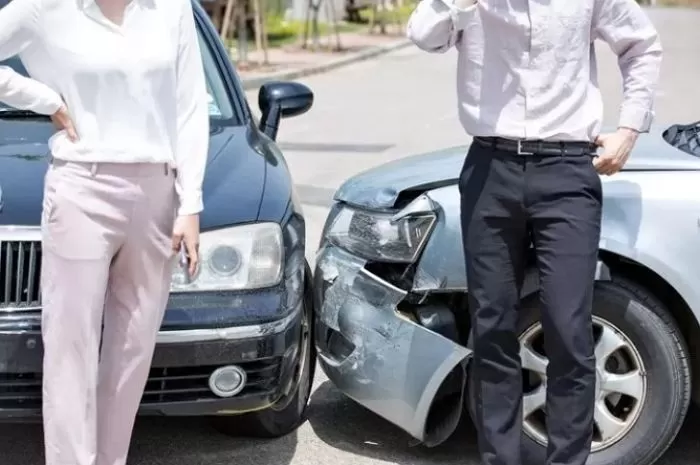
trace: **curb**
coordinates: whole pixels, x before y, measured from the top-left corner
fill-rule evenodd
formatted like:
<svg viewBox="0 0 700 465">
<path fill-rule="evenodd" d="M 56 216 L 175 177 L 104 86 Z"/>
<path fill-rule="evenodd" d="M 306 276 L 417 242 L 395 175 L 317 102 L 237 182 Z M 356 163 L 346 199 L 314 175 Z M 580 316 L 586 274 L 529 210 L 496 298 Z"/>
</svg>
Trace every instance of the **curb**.
<svg viewBox="0 0 700 465">
<path fill-rule="evenodd" d="M 411 44 L 411 40 L 403 39 L 387 45 L 374 47 L 334 60 L 298 69 L 292 69 L 266 75 L 241 79 L 244 91 L 257 88 L 270 81 L 285 80 L 292 80 L 312 75 L 327 72 L 348 65 L 371 59 L 382 55 L 405 47 Z"/>
</svg>

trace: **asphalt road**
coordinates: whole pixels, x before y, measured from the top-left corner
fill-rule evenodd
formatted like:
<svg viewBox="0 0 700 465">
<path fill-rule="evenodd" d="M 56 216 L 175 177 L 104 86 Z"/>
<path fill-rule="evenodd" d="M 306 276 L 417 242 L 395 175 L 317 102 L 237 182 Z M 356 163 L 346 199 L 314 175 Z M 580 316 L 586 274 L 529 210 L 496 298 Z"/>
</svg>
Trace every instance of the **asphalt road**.
<svg viewBox="0 0 700 465">
<path fill-rule="evenodd" d="M 309 258 L 312 262 L 319 234 L 333 191 L 346 178 L 357 172 L 398 157 L 467 142 L 456 120 L 454 98 L 454 54 L 426 55 L 411 47 L 375 60 L 303 80 L 316 92 L 316 104 L 309 114 L 283 123 L 279 137 L 304 203 L 308 224 Z M 226 437 L 212 430 L 205 420 L 184 418 L 140 418 L 135 429 L 130 465 L 376 465 L 380 464 L 419 465 L 477 465 L 474 434 L 468 422 L 447 444 L 434 449 L 409 446 L 410 438 L 401 431 L 345 398 L 319 372 L 309 410 L 309 420 L 296 432 L 280 440 L 264 441 Z M 676 122 L 692 122 L 700 119 L 700 89 L 697 82 L 700 71 L 700 11 L 652 10 L 650 14 L 661 32 L 666 54 L 657 104 L 657 130 Z M 40 425 L 0 425 L 0 464 L 5 465 L 41 465 L 42 439 Z M 658 465 L 700 465 L 700 447 L 696 439 L 700 433 L 700 410 L 693 409 L 678 440 Z M 613 58 L 603 45 L 600 56 L 600 72 L 607 105 L 606 122 L 614 124 L 620 97 L 620 82 Z M 254 91 L 249 94 L 251 107 L 258 101 Z"/>
</svg>

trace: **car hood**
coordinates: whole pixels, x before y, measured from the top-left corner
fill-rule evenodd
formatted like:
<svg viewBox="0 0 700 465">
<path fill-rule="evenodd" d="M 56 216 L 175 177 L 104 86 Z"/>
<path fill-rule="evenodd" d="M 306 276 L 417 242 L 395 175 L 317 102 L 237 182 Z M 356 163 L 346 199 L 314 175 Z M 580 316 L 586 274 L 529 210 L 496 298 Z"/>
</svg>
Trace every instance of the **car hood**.
<svg viewBox="0 0 700 465">
<path fill-rule="evenodd" d="M 256 220 L 264 186 L 265 159 L 251 149 L 247 141 L 247 127 L 212 127 L 208 163 L 203 188 L 203 196 L 206 207 L 201 217 L 202 230 L 233 224 L 250 222 Z M 54 131 L 51 125 L 43 120 L 1 120 L 0 125 L 0 184 L 3 194 L 3 208 L 0 214 L 0 225 L 39 226 L 42 206 L 44 177 L 50 157 L 47 142 Z"/>
<path fill-rule="evenodd" d="M 336 191 L 334 199 L 360 207 L 372 209 L 383 209 L 392 208 L 401 194 L 412 192 L 421 192 L 456 183 L 460 173 L 469 146 L 465 145 L 412 156 L 390 162 L 361 173 L 349 179 Z M 690 170 L 700 170 L 700 159 L 674 148 L 663 139 L 661 131 L 640 135 L 632 155 L 625 166 L 623 171 Z"/>
</svg>

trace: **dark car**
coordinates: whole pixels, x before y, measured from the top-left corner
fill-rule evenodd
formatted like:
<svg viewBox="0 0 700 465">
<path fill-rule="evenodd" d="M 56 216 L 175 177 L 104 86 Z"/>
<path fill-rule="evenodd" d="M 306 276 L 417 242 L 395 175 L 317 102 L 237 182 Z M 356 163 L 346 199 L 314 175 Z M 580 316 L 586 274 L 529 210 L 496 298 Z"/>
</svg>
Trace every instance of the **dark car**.
<svg viewBox="0 0 700 465">
<path fill-rule="evenodd" d="M 274 437 L 293 431 L 304 416 L 315 368 L 315 351 L 310 339 L 313 315 L 309 268 L 305 258 L 305 223 L 284 158 L 274 142 L 280 118 L 304 113 L 312 106 L 313 93 L 301 84 L 278 82 L 263 85 L 258 96 L 263 118 L 257 128 L 233 67 L 207 15 L 195 1 L 195 13 L 207 83 L 211 118 L 210 149 L 203 190 L 205 208 L 201 216 L 201 270 L 188 282 L 176 268 L 168 304 L 140 411 L 144 414 L 215 416 L 216 424 L 225 432 Z M 0 106 L 0 183 L 4 195 L 0 220 L 0 417 L 27 419 L 41 415 L 41 392 L 42 344 L 40 328 L 42 305 L 38 279 L 41 262 L 40 219 L 44 178 L 49 158 L 47 142 L 54 130 L 48 117 Z M 0 63 L 26 74 L 17 58 Z M 81 283 L 75 282 L 75 292 L 81 291 Z"/>
</svg>

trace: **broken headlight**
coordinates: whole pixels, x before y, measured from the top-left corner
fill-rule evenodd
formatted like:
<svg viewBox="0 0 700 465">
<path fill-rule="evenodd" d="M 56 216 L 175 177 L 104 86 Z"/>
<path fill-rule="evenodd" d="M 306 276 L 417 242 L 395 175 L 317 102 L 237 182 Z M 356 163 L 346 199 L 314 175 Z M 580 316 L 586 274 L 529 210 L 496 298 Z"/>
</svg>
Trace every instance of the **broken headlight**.
<svg viewBox="0 0 700 465">
<path fill-rule="evenodd" d="M 436 212 L 423 212 L 405 215 L 360 210 L 346 207 L 339 211 L 326 231 L 326 239 L 335 245 L 344 249 L 349 252 L 366 259 L 385 262 L 410 263 L 414 262 L 420 253 L 436 221 Z"/>
</svg>

